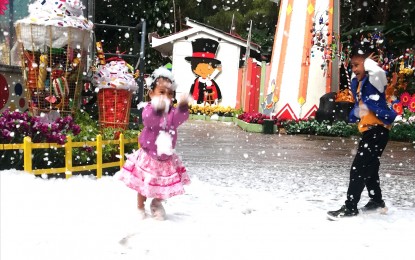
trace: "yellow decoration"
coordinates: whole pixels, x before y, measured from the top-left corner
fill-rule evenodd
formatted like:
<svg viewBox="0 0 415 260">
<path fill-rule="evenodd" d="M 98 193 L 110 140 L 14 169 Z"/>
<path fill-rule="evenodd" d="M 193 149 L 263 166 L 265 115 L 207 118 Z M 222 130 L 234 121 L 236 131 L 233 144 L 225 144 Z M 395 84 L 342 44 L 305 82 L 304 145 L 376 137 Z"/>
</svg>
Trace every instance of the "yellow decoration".
<svg viewBox="0 0 415 260">
<path fill-rule="evenodd" d="M 140 74 L 140 70 L 136 70 L 134 74 L 133 75 L 136 80 L 138 78 Z"/>
<path fill-rule="evenodd" d="M 228 106 L 227 107 L 216 105 L 208 105 L 204 106 L 200 105 L 190 105 L 189 108 L 189 113 L 198 115 L 196 114 L 211 116 L 214 114 L 229 116 L 231 116 L 236 113 L 235 109 Z"/>
<path fill-rule="evenodd" d="M 105 65 L 106 64 L 105 57 L 103 49 L 102 44 L 101 42 L 96 42 L 97 54 L 99 60 L 99 64 L 101 65 Z"/>
<path fill-rule="evenodd" d="M 315 10 L 313 5 L 311 4 L 313 3 L 309 3 L 308 7 L 307 8 L 308 14 L 311 15 L 314 11 Z"/>
<path fill-rule="evenodd" d="M 65 73 L 65 78 L 68 79 L 69 79 L 70 75 L 77 69 L 80 63 L 80 59 L 76 57 L 75 57 L 72 62 L 70 66 L 71 66 L 71 70 L 67 70 Z"/>
<path fill-rule="evenodd" d="M 0 151 L 7 150 L 23 150 L 23 155 L 24 171 L 36 175 L 50 174 L 65 173 L 67 179 L 72 176 L 72 172 L 76 172 L 88 170 L 97 170 L 97 178 L 102 177 L 102 168 L 119 167 L 121 169 L 124 164 L 124 159 L 116 160 L 112 162 L 108 162 L 104 163 L 102 158 L 103 156 L 102 146 L 113 144 L 118 145 L 120 150 L 118 158 L 125 158 L 125 150 L 124 146 L 127 144 L 137 144 L 137 138 L 129 139 L 125 139 L 124 135 L 120 134 L 119 140 L 103 140 L 101 135 L 96 135 L 96 141 L 92 141 L 72 142 L 71 136 L 66 136 L 67 141 L 63 146 L 56 143 L 33 143 L 30 137 L 26 136 L 23 140 L 23 143 L 5 144 L 0 144 Z M 33 151 L 39 149 L 65 149 L 65 167 L 55 168 L 33 169 L 32 159 Z M 97 164 L 87 165 L 73 166 L 72 163 L 73 158 L 72 149 L 85 146 L 89 146 L 96 147 L 96 156 Z M 140 148 L 139 144 L 137 148 Z"/>
<path fill-rule="evenodd" d="M 41 54 L 39 60 L 40 60 L 38 77 L 37 80 L 37 88 L 41 90 L 44 90 L 45 86 L 45 83 L 47 75 L 48 56 L 44 54 Z"/>
<path fill-rule="evenodd" d="M 300 97 L 298 101 L 301 106 L 305 103 L 305 99 L 302 97 Z"/>
<path fill-rule="evenodd" d="M 286 15 L 290 15 L 291 14 L 293 9 L 292 8 L 291 4 L 290 3 L 287 7 L 286 13 L 288 14 Z"/>
<path fill-rule="evenodd" d="M 12 102 L 9 106 L 9 110 L 11 111 L 15 111 L 16 109 L 16 105 L 13 103 Z"/>
<path fill-rule="evenodd" d="M 130 64 L 126 63 L 126 65 L 132 74 L 133 72 L 134 74 L 134 69 Z"/>
</svg>

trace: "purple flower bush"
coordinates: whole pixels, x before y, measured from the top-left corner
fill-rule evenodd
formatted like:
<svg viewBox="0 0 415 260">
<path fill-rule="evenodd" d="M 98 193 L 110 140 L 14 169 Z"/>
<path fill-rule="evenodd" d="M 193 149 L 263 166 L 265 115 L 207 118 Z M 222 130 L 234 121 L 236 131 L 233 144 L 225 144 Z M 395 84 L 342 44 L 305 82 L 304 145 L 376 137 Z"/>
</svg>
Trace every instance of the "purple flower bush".
<svg viewBox="0 0 415 260">
<path fill-rule="evenodd" d="M 79 134 L 81 130 L 79 126 L 75 124 L 73 118 L 69 116 L 62 118 L 57 118 L 54 122 L 49 122 L 42 117 L 35 117 L 30 115 L 26 112 L 22 112 L 5 110 L 0 116 L 0 143 L 22 143 L 25 136 L 31 136 L 32 142 L 39 143 L 43 142 L 64 144 L 66 140 L 66 135 L 70 134 L 75 135 Z"/>
<path fill-rule="evenodd" d="M 76 113 L 74 118 L 69 116 L 65 117 L 57 117 L 57 114 L 50 113 L 44 116 L 38 117 L 31 116 L 27 113 L 13 112 L 7 110 L 0 114 L 0 144 L 23 143 L 23 138 L 27 136 L 31 137 L 33 143 L 52 143 L 65 144 L 66 140 L 66 136 L 72 136 L 72 142 L 95 141 L 98 134 L 102 135 L 104 140 L 112 140 L 119 139 L 120 129 L 104 129 L 100 132 L 97 121 L 92 119 L 85 111 L 80 111 Z M 32 150 L 32 165 L 33 169 L 43 169 L 60 168 L 65 167 L 65 149 L 61 148 L 38 148 Z M 23 170 L 24 164 L 24 150 L 0 150 L 0 170 L 8 169 L 15 168 L 13 169 Z M 72 165 L 75 166 L 96 164 L 96 156 L 95 147 L 85 146 L 81 147 L 72 148 Z M 104 162 L 113 162 L 118 160 L 119 147 L 113 144 L 103 146 L 103 153 L 102 157 Z M 122 130 L 123 134 L 126 139 L 136 139 L 140 131 L 132 130 Z M 132 153 L 132 151 L 138 149 L 138 142 L 125 144 L 125 153 Z M 105 173 L 113 173 L 120 169 L 116 167 L 106 169 Z M 60 173 L 52 175 L 55 177 L 60 176 L 64 178 L 65 174 Z M 87 171 L 79 174 L 94 174 L 94 171 Z"/>
<path fill-rule="evenodd" d="M 71 116 L 49 120 L 47 116 L 39 117 L 31 116 L 26 112 L 22 112 L 6 110 L 0 114 L 0 144 L 17 143 L 23 143 L 24 136 L 30 136 L 33 143 L 56 143 L 61 145 L 65 144 L 67 135 L 77 136 L 82 129 L 74 121 Z M 65 163 L 65 153 L 64 149 L 36 149 L 32 151 L 32 160 L 34 169 L 41 169 L 53 167 L 63 167 Z M 19 170 L 23 170 L 23 152 L 18 150 L 0 150 L 0 170 L 14 168 Z"/>
</svg>

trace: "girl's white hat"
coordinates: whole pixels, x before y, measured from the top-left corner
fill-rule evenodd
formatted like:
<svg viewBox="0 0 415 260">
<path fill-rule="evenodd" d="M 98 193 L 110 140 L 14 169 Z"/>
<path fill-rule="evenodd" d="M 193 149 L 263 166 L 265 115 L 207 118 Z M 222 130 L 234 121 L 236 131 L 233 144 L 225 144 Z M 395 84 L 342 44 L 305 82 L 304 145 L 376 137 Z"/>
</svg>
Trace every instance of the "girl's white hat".
<svg viewBox="0 0 415 260">
<path fill-rule="evenodd" d="M 146 78 L 146 84 L 148 88 L 152 88 L 153 87 L 152 84 L 156 82 L 156 80 L 160 77 L 168 78 L 172 83 L 170 88 L 174 91 L 177 89 L 177 85 L 174 78 L 173 74 L 171 71 L 164 67 L 158 67 L 151 75 L 151 77 Z"/>
</svg>

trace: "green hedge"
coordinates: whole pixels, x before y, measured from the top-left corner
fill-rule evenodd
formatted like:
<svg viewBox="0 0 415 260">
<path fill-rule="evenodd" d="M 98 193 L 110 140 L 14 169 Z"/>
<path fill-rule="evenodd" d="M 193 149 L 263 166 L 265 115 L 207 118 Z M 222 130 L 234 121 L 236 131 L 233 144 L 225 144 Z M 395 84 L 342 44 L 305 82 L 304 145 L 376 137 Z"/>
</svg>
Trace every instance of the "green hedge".
<svg viewBox="0 0 415 260">
<path fill-rule="evenodd" d="M 308 120 L 298 120 L 300 121 L 290 120 L 282 122 L 282 126 L 286 131 L 287 134 L 307 134 L 311 135 L 334 136 L 345 137 L 356 136 L 360 135 L 356 124 L 350 124 L 343 122 L 336 122 L 331 124 L 327 121 L 319 122 L 313 119 Z M 405 122 L 396 122 L 390 132 L 390 140 L 397 141 L 406 141 L 415 142 L 415 125 L 410 123 Z"/>
</svg>

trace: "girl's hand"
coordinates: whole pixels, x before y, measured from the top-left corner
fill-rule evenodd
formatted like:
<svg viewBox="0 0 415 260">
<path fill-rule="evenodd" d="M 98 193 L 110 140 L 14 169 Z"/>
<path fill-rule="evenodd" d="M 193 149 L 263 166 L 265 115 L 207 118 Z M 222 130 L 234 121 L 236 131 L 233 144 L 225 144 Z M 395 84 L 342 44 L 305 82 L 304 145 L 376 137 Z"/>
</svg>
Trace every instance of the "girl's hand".
<svg viewBox="0 0 415 260">
<path fill-rule="evenodd" d="M 180 107 L 187 106 L 190 102 L 191 104 L 192 100 L 191 96 L 187 93 L 182 93 L 179 97 L 178 102 L 178 106 Z"/>
<path fill-rule="evenodd" d="M 167 113 L 169 109 L 171 101 L 166 97 L 164 96 L 156 96 L 152 98 L 151 103 L 152 107 L 158 112 L 161 113 Z"/>
</svg>

